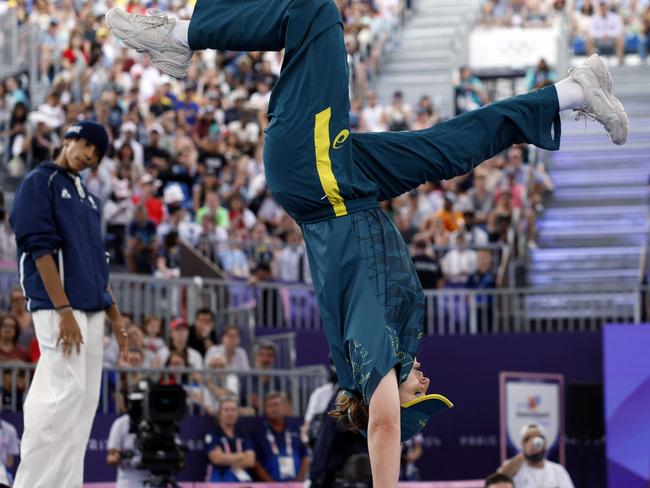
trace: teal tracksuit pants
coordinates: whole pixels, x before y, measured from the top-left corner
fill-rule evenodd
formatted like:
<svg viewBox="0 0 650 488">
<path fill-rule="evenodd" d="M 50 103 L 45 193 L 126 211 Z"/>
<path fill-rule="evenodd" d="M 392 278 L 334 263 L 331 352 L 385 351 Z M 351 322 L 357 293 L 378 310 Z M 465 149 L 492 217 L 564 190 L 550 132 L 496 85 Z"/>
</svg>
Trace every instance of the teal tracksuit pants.
<svg viewBox="0 0 650 488">
<path fill-rule="evenodd" d="M 340 14 L 332 0 L 198 0 L 189 28 L 189 45 L 194 49 L 260 51 L 285 49 L 282 73 L 272 93 L 265 139 L 264 156 L 267 183 L 275 198 L 302 227 L 321 314 L 342 386 L 370 398 L 379 379 L 396 364 L 401 380 L 408 374 L 421 337 L 424 299 L 404 243 L 392 223 L 377 211 L 378 201 L 395 197 L 429 180 L 447 179 L 470 172 L 475 166 L 516 143 L 530 143 L 547 150 L 559 150 L 560 124 L 557 94 L 553 86 L 532 93 L 497 102 L 424 130 L 409 132 L 351 134 L 349 126 L 349 73 Z"/>
</svg>

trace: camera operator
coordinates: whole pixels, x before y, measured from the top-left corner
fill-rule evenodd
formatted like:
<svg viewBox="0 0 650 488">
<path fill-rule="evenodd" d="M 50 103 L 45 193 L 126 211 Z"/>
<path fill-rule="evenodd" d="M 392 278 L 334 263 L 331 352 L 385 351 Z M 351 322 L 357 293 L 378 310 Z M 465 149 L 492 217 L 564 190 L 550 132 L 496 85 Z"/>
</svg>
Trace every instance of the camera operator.
<svg viewBox="0 0 650 488">
<path fill-rule="evenodd" d="M 547 445 L 544 431 L 537 423 L 528 423 L 521 430 L 522 452 L 504 462 L 498 472 L 508 475 L 514 480 L 515 488 L 545 488 L 549 487 L 558 488 L 575 488 L 564 466 L 545 459 Z"/>
<path fill-rule="evenodd" d="M 135 468 L 139 463 L 140 455 L 136 450 L 136 437 L 134 433 L 130 432 L 131 423 L 131 419 L 129 415 L 125 414 L 116 419 L 111 427 L 108 440 L 108 451 L 107 462 L 110 466 L 117 467 L 117 477 L 116 488 L 141 488 L 146 480 L 151 476 L 151 472 Z"/>
</svg>

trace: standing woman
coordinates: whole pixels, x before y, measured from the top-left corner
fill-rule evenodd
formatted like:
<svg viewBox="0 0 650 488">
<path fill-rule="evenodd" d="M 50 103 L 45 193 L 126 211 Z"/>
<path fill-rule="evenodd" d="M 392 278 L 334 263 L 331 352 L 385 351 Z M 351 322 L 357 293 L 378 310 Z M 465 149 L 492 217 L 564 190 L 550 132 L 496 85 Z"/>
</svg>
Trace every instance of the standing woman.
<svg viewBox="0 0 650 488">
<path fill-rule="evenodd" d="M 88 193 L 78 173 L 97 165 L 107 150 L 109 142 L 106 130 L 98 123 L 83 121 L 73 126 L 65 133 L 63 145 L 54 162 L 46 162 L 38 166 L 26 177 L 17 191 L 10 221 L 16 237 L 20 278 L 28 309 L 32 314 L 41 355 L 24 408 L 24 430 L 21 449 L 21 461 L 13 487 L 20 488 L 63 487 L 78 488 L 82 487 L 84 455 L 99 397 L 102 363 L 104 320 L 108 316 L 123 356 L 127 351 L 127 339 L 119 311 L 108 285 L 108 266 L 101 233 L 99 198 Z"/>
</svg>

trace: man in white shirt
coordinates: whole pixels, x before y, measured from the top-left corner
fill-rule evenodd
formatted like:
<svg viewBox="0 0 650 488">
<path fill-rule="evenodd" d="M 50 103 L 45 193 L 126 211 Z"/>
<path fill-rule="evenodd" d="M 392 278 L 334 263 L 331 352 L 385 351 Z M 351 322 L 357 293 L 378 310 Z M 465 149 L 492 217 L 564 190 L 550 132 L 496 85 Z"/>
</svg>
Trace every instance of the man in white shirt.
<svg viewBox="0 0 650 488">
<path fill-rule="evenodd" d="M 522 428 L 521 436 L 522 442 L 522 452 L 504 462 L 498 471 L 512 477 L 516 488 L 575 488 L 568 473 L 563 466 L 545 459 L 546 449 L 546 438 L 543 430 L 537 423 L 529 423 Z"/>
<path fill-rule="evenodd" d="M 386 131 L 387 127 L 385 121 L 384 108 L 382 105 L 378 104 L 376 92 L 372 91 L 368 93 L 368 94 L 366 107 L 362 110 L 362 115 L 366 130 L 370 132 Z"/>
<path fill-rule="evenodd" d="M 609 9 L 606 1 L 600 1 L 598 8 L 598 13 L 591 17 L 589 31 L 589 37 L 587 41 L 588 54 L 593 54 L 597 48 L 600 53 L 607 54 L 615 52 L 618 60 L 619 64 L 623 64 L 624 50 L 624 26 L 621 16 L 617 13 Z"/>
<path fill-rule="evenodd" d="M 127 415 L 123 415 L 114 421 L 110 430 L 107 446 L 108 450 L 107 463 L 111 466 L 117 467 L 117 479 L 116 488 L 139 488 L 146 485 L 143 483 L 151 476 L 151 472 L 136 468 L 138 453 L 134 452 L 136 448 L 135 440 L 136 442 L 135 434 L 130 432 L 131 418 Z M 135 458 L 131 457 L 135 454 Z"/>
</svg>

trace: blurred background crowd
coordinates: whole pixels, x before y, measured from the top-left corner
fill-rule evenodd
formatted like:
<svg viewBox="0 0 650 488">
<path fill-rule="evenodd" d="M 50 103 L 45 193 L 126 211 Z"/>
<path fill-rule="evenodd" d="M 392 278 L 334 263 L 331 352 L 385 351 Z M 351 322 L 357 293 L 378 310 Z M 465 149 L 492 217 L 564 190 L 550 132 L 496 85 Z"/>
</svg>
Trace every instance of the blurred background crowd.
<svg viewBox="0 0 650 488">
<path fill-rule="evenodd" d="M 0 121 L 5 121 L 1 129 L 10 142 L 4 155 L 10 175 L 19 177 L 52 156 L 66 127 L 81 117 L 95 119 L 109 127 L 113 141 L 109 152 L 96 169 L 85 174 L 85 183 L 102 201 L 106 244 L 113 269 L 163 277 L 179 276 L 178 239 L 188 242 L 233 278 L 249 279 L 259 267 L 268 268 L 273 281 L 309 283 L 309 273 L 299 228 L 274 201 L 265 182 L 262 157 L 265 117 L 271 91 L 280 71 L 283 53 L 201 52 L 196 54 L 186 80 L 176 80 L 160 73 L 147 58 L 123 47 L 107 30 L 102 17 L 112 2 L 32 2 L 4 2 L 5 7 L 17 9 L 20 21 L 38 24 L 44 33 L 39 61 L 48 86 L 44 102 L 38 106 L 29 100 L 24 79 L 10 78 L 0 83 Z M 445 182 L 431 182 L 410 193 L 383 204 L 411 248 L 427 288 L 477 284 L 495 287 L 502 245 L 524 235 L 529 246 L 535 246 L 535 216 L 541 209 L 541 196 L 553 187 L 542 165 L 527 164 L 535 156 L 524 146 L 499 155 L 470 175 Z M 340 1 L 351 73 L 351 127 L 358 131 L 424 129 L 440 121 L 430 97 L 424 96 L 411 106 L 398 90 L 390 103 L 382 104 L 368 85 L 376 74 L 383 50 L 390 48 L 391 36 L 409 10 L 405 2 L 375 1 Z M 468 68 L 463 74 L 464 109 L 476 108 L 489 100 Z M 169 9 L 173 15 L 188 19 L 192 6 L 179 2 L 153 2 L 146 7 Z M 0 239 L 0 259 L 14 259 L 11 238 Z M 145 12 L 145 6 L 137 1 L 124 4 L 127 10 Z"/>
</svg>

